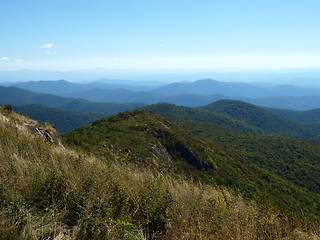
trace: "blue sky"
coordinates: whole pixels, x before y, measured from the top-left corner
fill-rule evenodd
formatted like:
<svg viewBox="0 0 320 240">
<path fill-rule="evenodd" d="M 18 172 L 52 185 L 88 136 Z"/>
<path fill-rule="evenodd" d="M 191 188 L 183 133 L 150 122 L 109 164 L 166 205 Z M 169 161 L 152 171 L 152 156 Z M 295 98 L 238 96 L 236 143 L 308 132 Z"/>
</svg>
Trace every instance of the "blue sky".
<svg viewBox="0 0 320 240">
<path fill-rule="evenodd" d="M 320 0 L 312 0 L 192 0 L 82 0 L 41 0 L 0 0 L 0 70 L 34 69 L 67 70 L 100 68 L 119 69 L 240 69 L 299 68 L 320 67 Z"/>
</svg>

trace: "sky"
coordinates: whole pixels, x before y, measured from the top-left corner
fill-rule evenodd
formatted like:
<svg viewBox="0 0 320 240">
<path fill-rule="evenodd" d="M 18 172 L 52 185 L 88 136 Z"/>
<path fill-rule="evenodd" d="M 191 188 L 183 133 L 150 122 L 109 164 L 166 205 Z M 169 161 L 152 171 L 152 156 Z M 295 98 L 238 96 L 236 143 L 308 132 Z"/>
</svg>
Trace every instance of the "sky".
<svg viewBox="0 0 320 240">
<path fill-rule="evenodd" d="M 64 71 L 97 68 L 118 69 L 275 69 L 320 67 L 320 0 L 160 0 L 31 0 L 0 0 L 0 71 L 25 69 L 36 70 L 60 70 Z"/>
</svg>

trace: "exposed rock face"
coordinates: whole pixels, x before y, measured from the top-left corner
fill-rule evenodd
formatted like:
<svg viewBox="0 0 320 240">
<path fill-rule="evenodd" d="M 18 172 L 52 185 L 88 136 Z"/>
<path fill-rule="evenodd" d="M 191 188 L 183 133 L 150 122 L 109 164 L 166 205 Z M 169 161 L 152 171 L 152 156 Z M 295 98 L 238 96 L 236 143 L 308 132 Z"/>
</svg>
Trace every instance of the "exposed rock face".
<svg viewBox="0 0 320 240">
<path fill-rule="evenodd" d="M 155 146 L 154 148 L 157 152 L 158 154 L 162 156 L 169 162 L 173 162 L 173 160 L 171 156 L 167 150 L 163 145 L 157 145 L 159 146 Z"/>
<path fill-rule="evenodd" d="M 191 148 L 186 145 L 183 141 L 177 140 L 177 138 L 170 133 L 165 131 L 156 131 L 152 134 L 156 137 L 163 140 L 163 145 L 161 145 L 157 148 L 157 152 L 163 156 L 168 160 L 172 162 L 173 162 L 174 157 L 171 157 L 174 155 L 178 153 L 186 162 L 200 170 L 203 169 L 207 170 L 211 167 L 210 166 L 198 157 Z"/>
<path fill-rule="evenodd" d="M 209 167 L 209 165 L 205 163 L 200 159 L 198 158 L 194 152 L 190 149 L 181 144 L 177 144 L 176 149 L 187 162 L 191 165 L 195 167 L 200 170 L 203 169 L 207 170 Z"/>
<path fill-rule="evenodd" d="M 52 137 L 49 132 L 39 127 L 35 127 L 35 130 L 38 134 L 51 143 L 54 143 L 54 139 Z"/>
<path fill-rule="evenodd" d="M 42 139 L 47 141 L 51 143 L 58 143 L 58 145 L 64 149 L 64 147 L 60 139 L 56 137 L 54 137 L 52 133 L 51 133 L 43 127 L 38 126 L 34 125 L 30 125 L 28 124 L 25 126 L 33 132 L 38 134 Z"/>
<path fill-rule="evenodd" d="M 42 138 L 42 139 L 46 140 L 51 143 L 54 143 L 54 140 L 49 132 L 45 130 L 41 127 L 35 126 L 36 125 L 31 125 L 27 124 L 26 127 L 34 133 L 38 133 L 36 134 Z"/>
</svg>

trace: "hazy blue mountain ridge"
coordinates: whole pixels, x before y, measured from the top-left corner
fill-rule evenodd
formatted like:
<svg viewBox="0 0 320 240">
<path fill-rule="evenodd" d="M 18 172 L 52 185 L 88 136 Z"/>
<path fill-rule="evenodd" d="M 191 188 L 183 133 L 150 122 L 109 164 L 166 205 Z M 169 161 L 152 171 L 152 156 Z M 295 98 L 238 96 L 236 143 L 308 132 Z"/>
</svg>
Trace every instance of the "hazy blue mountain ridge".
<svg viewBox="0 0 320 240">
<path fill-rule="evenodd" d="M 64 80 L 54 81 L 46 81 L 17 83 L 14 85 L 36 92 L 49 93 L 72 98 L 78 98 L 85 99 L 91 102 L 108 102 L 119 103 L 138 102 L 148 104 L 154 104 L 163 102 L 193 107 L 206 105 L 215 101 L 223 99 L 238 100 L 244 101 L 258 106 L 296 110 L 307 110 L 316 108 L 320 108 L 320 90 L 316 89 L 300 88 L 300 87 L 285 85 L 273 86 L 267 85 L 265 86 L 256 84 L 229 82 L 222 82 L 210 79 L 205 79 L 192 82 L 183 82 L 168 84 L 152 90 L 136 91 L 140 87 L 145 88 L 142 86 L 130 86 L 118 84 L 110 84 L 102 82 L 93 82 L 85 84 L 73 83 Z M 40 95 L 34 96 L 30 100 L 30 92 L 27 98 L 20 96 L 24 99 L 17 104 L 31 104 L 33 103 L 46 105 L 51 107 L 55 107 L 62 104 L 53 104 L 56 100 L 51 96 L 48 100 L 48 96 Z M 16 96 L 13 104 L 16 105 L 20 98 Z M 6 100 L 5 103 L 10 103 L 9 99 L 4 99 L 3 96 L 0 100 Z M 38 98 L 43 98 L 43 101 Z"/>
<path fill-rule="evenodd" d="M 147 104 L 141 103 L 133 103 L 135 102 L 127 103 L 100 103 L 90 102 L 86 100 L 82 99 L 76 99 L 51 95 L 53 94 L 36 93 L 26 90 L 14 87 L 0 87 L 0 104 L 11 104 L 17 106 L 31 104 L 39 104 L 44 105 L 49 107 L 53 107 L 67 110 L 71 110 L 85 112 L 101 112 L 110 114 L 119 112 L 144 106 Z"/>
<path fill-rule="evenodd" d="M 77 83 L 71 82 L 64 80 L 58 80 L 54 81 L 33 81 L 13 83 L 9 84 L 9 83 L 4 84 L 7 86 L 12 86 L 28 90 L 33 92 L 42 93 L 47 93 L 56 95 L 60 96 L 71 97 L 75 98 L 80 96 L 78 95 L 84 94 L 85 96 L 85 92 L 95 89 L 105 89 L 105 90 L 121 88 L 127 89 L 131 91 L 136 91 L 149 90 L 155 87 L 148 86 L 134 85 L 135 84 L 129 85 L 130 84 L 113 83 L 103 82 L 103 80 L 86 83 Z"/>
<path fill-rule="evenodd" d="M 270 96 L 269 90 L 259 86 L 257 86 L 247 83 L 221 82 L 216 80 L 208 79 L 199 80 L 194 82 L 180 82 L 174 83 L 160 87 L 154 90 L 153 91 L 163 95 L 168 96 L 183 94 L 195 94 L 204 95 L 221 94 L 234 97 L 238 96 L 253 97 L 259 97 Z"/>
<path fill-rule="evenodd" d="M 167 96 L 171 95 L 188 94 L 198 94 L 202 95 L 221 94 L 231 97 L 239 97 L 258 98 L 276 96 L 299 96 L 316 95 L 320 95 L 320 89 L 311 89 L 288 85 L 271 86 L 264 86 L 256 84 L 235 82 L 223 82 L 215 80 L 209 79 L 205 79 L 192 82 L 179 82 L 166 85 L 153 90 L 151 91 Z"/>
</svg>

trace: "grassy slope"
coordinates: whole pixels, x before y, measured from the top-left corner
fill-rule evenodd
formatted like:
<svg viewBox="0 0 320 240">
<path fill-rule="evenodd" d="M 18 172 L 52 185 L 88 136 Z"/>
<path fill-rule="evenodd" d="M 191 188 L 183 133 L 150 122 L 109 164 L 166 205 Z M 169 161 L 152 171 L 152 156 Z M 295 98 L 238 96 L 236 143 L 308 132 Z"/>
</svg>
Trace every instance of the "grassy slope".
<svg viewBox="0 0 320 240">
<path fill-rule="evenodd" d="M 176 179 L 144 169 L 138 168 L 130 163 L 118 153 L 110 151 L 107 160 L 72 150 L 49 144 L 25 127 L 25 124 L 37 124 L 25 117 L 0 110 L 0 239 L 190 239 L 274 239 L 309 239 L 319 232 L 303 222 L 278 210 L 246 202 L 240 197 L 222 187 L 214 187 Z"/>
<path fill-rule="evenodd" d="M 315 219 L 319 211 L 319 195 L 305 188 L 299 187 L 292 182 L 283 179 L 278 175 L 272 174 L 267 170 L 261 168 L 249 161 L 227 150 L 216 143 L 202 137 L 174 122 L 160 115 L 140 110 L 121 113 L 111 117 L 93 122 L 91 125 L 77 129 L 69 133 L 65 137 L 68 142 L 95 153 L 103 154 L 108 158 L 110 150 L 118 153 L 129 161 L 145 167 L 148 166 L 164 173 L 170 172 L 176 174 L 182 174 L 187 177 L 191 176 L 196 180 L 200 180 L 207 183 L 223 185 L 232 188 L 250 198 L 266 203 L 268 202 L 291 211 L 303 210 L 305 214 Z"/>
</svg>

